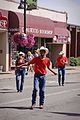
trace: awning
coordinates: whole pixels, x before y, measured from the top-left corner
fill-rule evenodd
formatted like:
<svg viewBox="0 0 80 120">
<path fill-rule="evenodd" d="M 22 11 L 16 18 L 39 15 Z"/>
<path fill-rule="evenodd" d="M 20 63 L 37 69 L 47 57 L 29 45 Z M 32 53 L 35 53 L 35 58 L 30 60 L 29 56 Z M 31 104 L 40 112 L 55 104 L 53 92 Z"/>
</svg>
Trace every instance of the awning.
<svg viewBox="0 0 80 120">
<path fill-rule="evenodd" d="M 57 27 L 55 27 L 54 30 L 54 35 L 53 42 L 56 43 L 68 43 L 68 41 L 70 37 L 70 31 L 67 30 L 67 28 Z"/>
<path fill-rule="evenodd" d="M 57 41 L 59 42 L 62 41 L 62 42 L 67 40 L 68 35 L 69 37 L 69 32 L 64 24 L 64 23 L 57 22 L 55 26 L 54 20 L 53 22 L 51 19 L 37 16 L 32 15 L 28 14 L 27 16 L 26 14 L 26 32 L 29 33 L 34 33 L 35 37 L 51 38 L 52 38 L 56 35 L 58 37 Z M 17 17 L 18 15 L 19 21 L 19 27 L 21 32 L 24 32 L 24 15 L 20 13 L 16 13 Z"/>
<path fill-rule="evenodd" d="M 27 26 L 27 30 L 26 31 L 30 33 L 34 33 L 36 37 L 40 37 L 49 38 L 53 38 L 53 34 L 54 26 L 53 21 L 48 18 L 45 18 L 31 15 L 27 15 L 26 18 Z"/>
<path fill-rule="evenodd" d="M 54 35 L 63 36 L 68 36 L 69 35 L 69 31 L 66 29 L 68 28 L 56 27 L 54 29 Z"/>
</svg>

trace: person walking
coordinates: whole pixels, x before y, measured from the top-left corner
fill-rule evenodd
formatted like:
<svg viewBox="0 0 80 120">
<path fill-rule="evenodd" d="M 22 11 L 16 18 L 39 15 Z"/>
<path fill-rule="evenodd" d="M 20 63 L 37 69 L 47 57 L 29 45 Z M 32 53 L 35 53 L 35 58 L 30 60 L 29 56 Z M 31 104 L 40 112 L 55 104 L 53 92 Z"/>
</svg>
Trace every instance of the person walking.
<svg viewBox="0 0 80 120">
<path fill-rule="evenodd" d="M 22 92 L 23 88 L 24 81 L 25 71 L 25 66 L 23 66 L 26 62 L 25 58 L 24 60 L 25 54 L 23 52 L 19 52 L 18 59 L 17 57 L 16 64 L 16 72 L 15 70 L 16 78 L 16 86 L 17 92 Z M 20 84 L 20 80 L 21 78 L 21 82 Z"/>
<path fill-rule="evenodd" d="M 42 109 L 43 109 L 45 94 L 45 90 L 46 76 L 45 76 L 47 72 L 46 67 L 55 75 L 57 74 L 57 73 L 53 71 L 50 67 L 50 59 L 45 56 L 48 54 L 48 51 L 49 53 L 48 49 L 42 46 L 39 50 L 38 48 L 38 53 L 41 54 L 37 57 L 35 57 L 26 65 L 34 64 L 34 73 L 35 71 L 34 76 L 34 84 L 32 96 L 32 104 L 31 109 L 33 109 L 34 108 L 36 104 L 36 100 L 38 88 L 39 88 L 39 108 Z"/>
<path fill-rule="evenodd" d="M 56 64 L 58 68 L 58 80 L 59 86 L 61 86 L 61 82 L 62 82 L 62 86 L 64 86 L 65 74 L 65 65 L 68 64 L 68 60 L 66 56 L 64 56 L 64 52 L 62 50 L 59 54 L 59 58 L 58 56 Z"/>
<path fill-rule="evenodd" d="M 37 50 L 35 50 L 34 53 L 34 57 L 38 57 L 39 55 Z"/>
<path fill-rule="evenodd" d="M 33 59 L 34 56 L 33 55 L 31 52 L 32 51 L 28 51 L 26 59 L 27 61 L 28 62 Z M 29 65 L 28 67 L 28 71 L 34 72 L 33 71 L 33 65 Z"/>
</svg>

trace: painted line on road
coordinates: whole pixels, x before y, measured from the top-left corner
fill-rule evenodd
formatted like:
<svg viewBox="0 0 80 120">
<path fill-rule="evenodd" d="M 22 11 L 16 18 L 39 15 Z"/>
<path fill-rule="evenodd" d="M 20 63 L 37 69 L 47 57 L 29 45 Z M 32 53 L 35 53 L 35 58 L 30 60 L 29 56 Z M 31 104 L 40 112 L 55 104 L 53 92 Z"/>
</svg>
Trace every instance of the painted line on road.
<svg viewBox="0 0 80 120">
<path fill-rule="evenodd" d="M 66 90 L 54 93 L 47 94 L 46 97 L 52 96 L 53 95 L 57 95 L 70 92 L 73 91 L 75 91 L 80 90 L 80 88 L 78 88 L 76 89 Z M 2 105 L 6 105 L 14 103 L 17 103 L 25 101 L 31 100 L 31 97 L 27 98 L 26 98 L 19 100 L 9 101 L 11 102 L 0 103 L 0 107 Z M 38 96 L 38 98 L 39 98 L 39 97 Z"/>
</svg>

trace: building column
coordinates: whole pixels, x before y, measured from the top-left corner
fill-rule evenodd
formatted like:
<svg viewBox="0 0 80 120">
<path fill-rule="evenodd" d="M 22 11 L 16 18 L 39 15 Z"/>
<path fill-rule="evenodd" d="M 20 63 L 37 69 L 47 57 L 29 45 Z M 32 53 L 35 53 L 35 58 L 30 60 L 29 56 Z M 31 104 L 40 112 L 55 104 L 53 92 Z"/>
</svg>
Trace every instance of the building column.
<svg viewBox="0 0 80 120">
<path fill-rule="evenodd" d="M 75 29 L 75 59 L 77 56 L 77 26 Z"/>
<path fill-rule="evenodd" d="M 3 34 L 3 39 L 4 43 L 3 41 L 4 45 L 3 51 L 4 53 L 4 58 L 3 56 L 4 60 L 3 59 L 4 63 L 3 61 L 4 69 L 4 71 L 9 71 L 9 51 L 8 38 L 8 31 L 7 31 L 3 33 L 4 35 Z"/>
<path fill-rule="evenodd" d="M 38 38 L 38 48 L 42 47 L 41 46 L 41 38 Z"/>
</svg>

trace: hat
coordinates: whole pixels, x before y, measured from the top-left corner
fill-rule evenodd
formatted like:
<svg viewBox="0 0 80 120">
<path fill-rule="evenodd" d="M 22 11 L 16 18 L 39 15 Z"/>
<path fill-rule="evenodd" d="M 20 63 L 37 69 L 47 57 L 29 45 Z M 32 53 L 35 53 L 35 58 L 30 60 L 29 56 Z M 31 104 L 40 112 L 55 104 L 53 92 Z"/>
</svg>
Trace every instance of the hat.
<svg viewBox="0 0 80 120">
<path fill-rule="evenodd" d="M 36 50 L 40 53 L 41 50 L 45 50 L 45 51 L 47 55 L 49 51 L 47 47 L 46 49 L 44 46 L 41 46 L 40 49 Z"/>
<path fill-rule="evenodd" d="M 25 56 L 26 55 L 22 52 L 19 52 L 18 56 L 19 55 Z"/>
<path fill-rule="evenodd" d="M 65 53 L 62 51 L 60 51 L 59 55 L 63 55 Z"/>
</svg>

